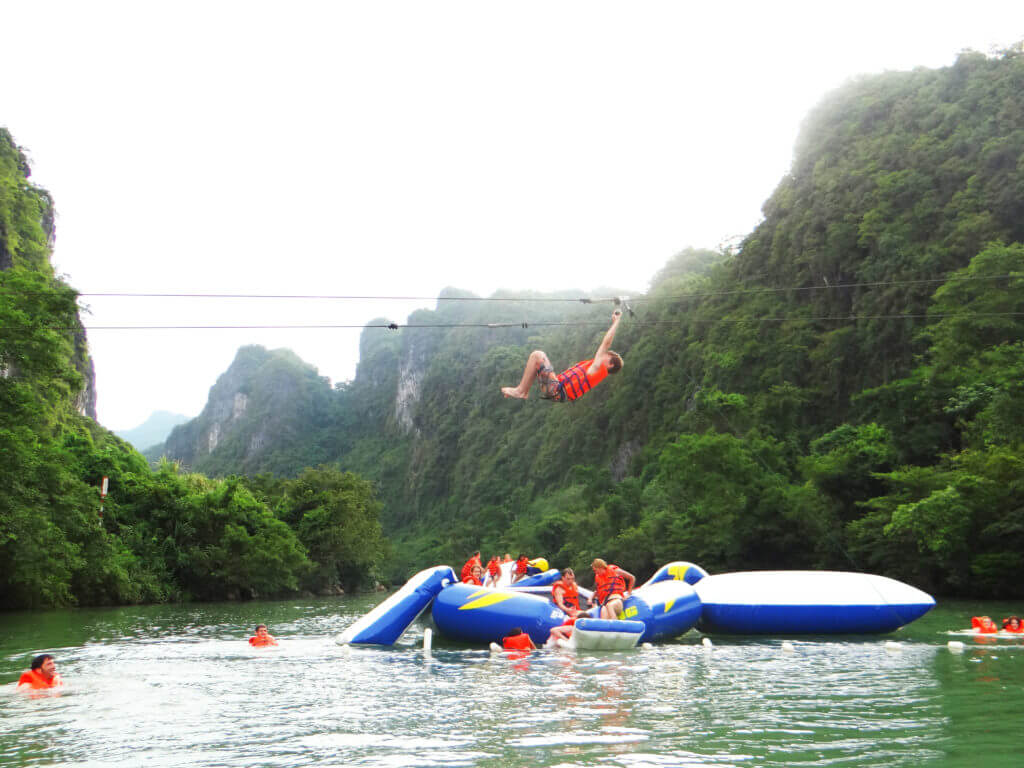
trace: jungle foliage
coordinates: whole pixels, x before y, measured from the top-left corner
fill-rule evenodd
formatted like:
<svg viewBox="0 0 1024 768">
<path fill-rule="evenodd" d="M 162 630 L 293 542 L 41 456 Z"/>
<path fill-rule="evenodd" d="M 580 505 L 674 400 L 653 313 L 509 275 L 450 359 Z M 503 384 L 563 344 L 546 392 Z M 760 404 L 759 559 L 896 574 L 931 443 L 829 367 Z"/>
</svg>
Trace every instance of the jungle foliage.
<svg viewBox="0 0 1024 768">
<path fill-rule="evenodd" d="M 559 368 L 591 355 L 608 321 L 608 305 L 576 306 L 444 302 L 409 323 L 534 321 L 534 329 L 401 330 L 401 341 L 367 329 L 359 374 L 344 394 L 353 404 L 366 403 L 360 387 L 380 400 L 369 407 L 342 406 L 350 419 L 340 462 L 380 482 L 386 531 L 394 536 L 393 579 L 436 561 L 461 562 L 470 551 L 543 554 L 559 565 L 583 566 L 600 555 L 643 575 L 669 559 L 689 559 L 711 570 L 798 567 L 868 570 L 894 576 L 936 593 L 999 597 L 1020 596 L 1024 548 L 1024 356 L 1024 56 L 1019 48 L 994 56 L 965 52 L 952 67 L 864 77 L 832 93 L 805 121 L 791 170 L 764 206 L 764 220 L 734 252 L 683 251 L 666 265 L 622 326 L 614 346 L 626 357 L 625 370 L 572 406 L 502 400 L 498 386 L 516 383 L 529 350 L 542 347 Z M 419 398 L 410 424 L 396 418 L 394 376 L 419 362 Z M 542 328 L 555 314 L 562 323 L 593 321 L 593 326 Z"/>
<path fill-rule="evenodd" d="M 358 586 L 372 582 L 384 553 L 374 489 L 365 481 L 329 466 L 309 471 L 294 482 L 261 482 L 235 477 L 215 480 L 183 472 L 167 461 L 154 471 L 139 453 L 79 411 L 79 395 L 86 385 L 75 291 L 54 276 L 49 259 L 53 209 L 48 194 L 28 182 L 28 164 L 8 132 L 0 128 L 0 608 L 137 603 L 187 599 L 219 599 Z M 102 476 L 110 477 L 109 494 L 100 507 L 99 487 Z"/>
<path fill-rule="evenodd" d="M 996 55 L 963 53 L 952 67 L 863 77 L 829 95 L 804 123 L 791 170 L 763 206 L 764 220 L 734 251 L 685 250 L 669 261 L 623 323 L 613 346 L 625 356 L 625 369 L 575 404 L 504 400 L 498 388 L 517 382 L 530 349 L 543 348 L 559 369 L 592 355 L 608 323 L 611 305 L 575 303 L 581 291 L 533 297 L 567 302 L 447 301 L 413 314 L 407 323 L 449 328 L 364 329 L 356 378 L 333 389 L 300 361 L 252 347 L 239 352 L 253 424 L 188 465 L 226 479 L 183 474 L 171 463 L 149 471 L 127 446 L 67 411 L 67 398 L 79 384 L 68 337 L 42 328 L 66 324 L 75 295 L 40 268 L 7 268 L 0 279 L 50 287 L 3 309 L 2 328 L 13 319 L 44 318 L 31 333 L 0 335 L 0 364 L 19 373 L 0 379 L 3 496 L 0 506 L 0 585 L 7 604 L 161 599 L 238 592 L 317 587 L 378 568 L 394 583 L 435 562 L 461 563 L 471 551 L 543 554 L 556 565 L 582 567 L 599 555 L 644 577 L 665 561 L 685 558 L 713 571 L 759 568 L 828 568 L 886 573 L 938 594 L 1018 597 L 1024 545 L 1024 305 L 1024 57 L 1019 48 Z M 280 384 L 299 395 L 270 451 L 252 450 Z M 94 485 L 102 473 L 117 477 L 109 513 L 96 522 Z M 39 196 L 19 232 L 42 231 L 49 199 Z M 264 365 L 279 386 L 259 389 Z M 595 297 L 629 292 L 605 287 Z"/>
</svg>

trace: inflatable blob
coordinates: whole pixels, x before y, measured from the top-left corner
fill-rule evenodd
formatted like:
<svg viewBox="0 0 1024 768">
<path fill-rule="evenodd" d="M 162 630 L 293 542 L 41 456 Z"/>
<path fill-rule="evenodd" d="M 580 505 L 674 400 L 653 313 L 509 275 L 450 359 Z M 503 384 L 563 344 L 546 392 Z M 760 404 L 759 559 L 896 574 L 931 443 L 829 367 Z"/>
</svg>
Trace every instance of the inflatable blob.
<svg viewBox="0 0 1024 768">
<path fill-rule="evenodd" d="M 878 575 L 847 572 L 817 571 L 759 571 L 709 575 L 698 581 L 694 587 L 703 605 L 698 629 L 711 633 L 756 634 L 832 634 L 883 633 L 893 631 L 921 617 L 935 605 L 934 599 L 922 591 L 898 581 Z"/>
<path fill-rule="evenodd" d="M 448 638 L 465 642 L 485 644 L 506 637 L 514 627 L 519 627 L 539 646 L 543 645 L 553 627 L 562 625 L 568 617 L 546 597 L 508 588 L 482 588 L 464 584 L 453 584 L 440 592 L 435 599 L 432 611 L 433 620 L 439 631 Z"/>
</svg>

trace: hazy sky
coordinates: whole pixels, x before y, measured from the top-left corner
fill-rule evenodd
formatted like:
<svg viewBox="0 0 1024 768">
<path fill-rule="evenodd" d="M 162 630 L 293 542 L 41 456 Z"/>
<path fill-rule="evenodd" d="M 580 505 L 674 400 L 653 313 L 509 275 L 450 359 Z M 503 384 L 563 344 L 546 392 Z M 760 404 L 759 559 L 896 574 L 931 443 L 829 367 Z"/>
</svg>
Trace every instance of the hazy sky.
<svg viewBox="0 0 1024 768">
<path fill-rule="evenodd" d="M 397 295 L 434 296 L 448 285 L 487 295 L 496 290 L 591 289 L 609 284 L 640 291 L 673 254 L 688 246 L 713 247 L 749 232 L 760 218 L 760 207 L 787 169 L 801 121 L 822 95 L 860 73 L 949 65 L 964 47 L 986 52 L 1024 38 L 1024 2 L 905 2 L 809 3 L 575 2 L 428 2 L 67 2 L 0 0 L 0 122 L 30 154 L 35 182 L 53 192 L 59 214 L 54 264 L 79 291 Z M 156 409 L 198 415 L 214 382 L 244 343 L 290 348 L 336 381 L 354 376 L 359 330 L 94 331 L 88 336 L 96 367 L 99 421 L 115 430 L 136 426 Z M 364 323 L 383 314 L 402 323 L 418 303 L 83 298 L 87 325 Z"/>
</svg>

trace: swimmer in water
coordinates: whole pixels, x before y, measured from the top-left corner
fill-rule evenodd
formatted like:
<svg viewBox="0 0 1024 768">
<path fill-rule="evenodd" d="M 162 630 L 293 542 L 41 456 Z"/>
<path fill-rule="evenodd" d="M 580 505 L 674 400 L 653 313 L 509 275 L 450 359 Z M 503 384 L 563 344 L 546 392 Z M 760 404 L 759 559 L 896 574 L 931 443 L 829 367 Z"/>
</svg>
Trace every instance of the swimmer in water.
<svg viewBox="0 0 1024 768">
<path fill-rule="evenodd" d="M 252 647 L 260 647 L 277 646 L 278 644 L 275 638 L 269 635 L 266 624 L 258 624 L 255 629 L 255 635 L 247 640 Z"/>
<path fill-rule="evenodd" d="M 30 670 L 23 673 L 18 680 L 18 690 L 41 690 L 57 688 L 63 685 L 62 677 L 56 672 L 56 666 L 53 655 L 41 654 L 32 659 Z"/>
</svg>

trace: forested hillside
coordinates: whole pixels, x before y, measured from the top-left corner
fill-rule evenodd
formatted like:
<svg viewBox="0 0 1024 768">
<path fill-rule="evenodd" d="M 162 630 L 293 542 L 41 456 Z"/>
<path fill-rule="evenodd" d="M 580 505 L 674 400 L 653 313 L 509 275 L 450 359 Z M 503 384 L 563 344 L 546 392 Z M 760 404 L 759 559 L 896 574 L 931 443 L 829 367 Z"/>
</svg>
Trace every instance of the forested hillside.
<svg viewBox="0 0 1024 768">
<path fill-rule="evenodd" d="M 804 567 L 869 570 L 894 576 L 940 594 L 1020 596 L 1024 546 L 1024 394 L 1021 332 L 1024 327 L 1024 57 L 1018 49 L 993 57 L 967 52 L 952 67 L 863 77 L 828 96 L 806 119 L 791 169 L 764 206 L 764 220 L 734 252 L 685 251 L 668 263 L 624 323 L 614 346 L 625 358 L 625 370 L 574 405 L 503 400 L 498 387 L 516 383 L 529 350 L 543 347 L 559 368 L 591 355 L 608 323 L 611 305 L 566 301 L 497 301 L 449 301 L 458 294 L 446 291 L 435 310 L 416 312 L 402 330 L 365 329 L 357 377 L 330 394 L 325 381 L 294 416 L 297 441 L 281 440 L 272 453 L 243 431 L 224 448 L 191 455 L 196 468 L 296 473 L 307 463 L 335 461 L 376 481 L 382 499 L 385 530 L 396 542 L 389 574 L 396 580 L 433 562 L 459 562 L 468 551 L 525 551 L 579 567 L 598 554 L 643 575 L 666 560 L 689 559 L 711 570 Z M 294 380 L 313 381 L 292 364 Z"/>
<path fill-rule="evenodd" d="M 182 473 L 168 462 L 154 472 L 137 451 L 95 423 L 91 369 L 74 290 L 54 275 L 50 260 L 55 210 L 49 195 L 29 181 L 29 164 L 7 130 L 0 128 L 0 608 L 144 602 L 184 599 L 219 599 L 311 590 L 327 592 L 372 582 L 384 551 L 375 496 L 368 481 L 330 467 L 308 470 L 295 480 L 262 485 Z M 109 493 L 101 512 L 100 483 L 103 476 L 110 477 Z"/>
</svg>

